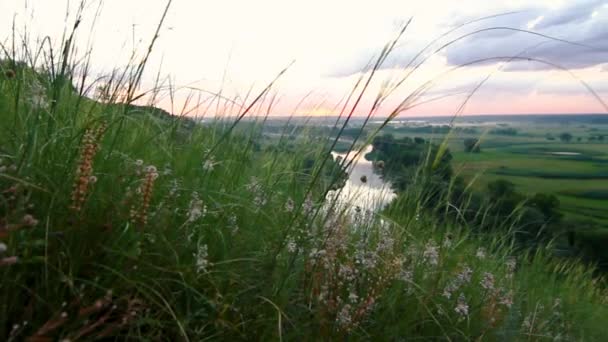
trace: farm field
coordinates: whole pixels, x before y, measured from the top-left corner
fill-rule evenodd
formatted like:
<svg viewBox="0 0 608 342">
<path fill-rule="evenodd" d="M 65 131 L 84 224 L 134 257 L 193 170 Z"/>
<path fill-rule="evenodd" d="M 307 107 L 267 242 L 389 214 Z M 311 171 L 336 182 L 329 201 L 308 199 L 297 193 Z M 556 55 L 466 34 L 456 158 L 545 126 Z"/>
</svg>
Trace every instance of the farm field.
<svg viewBox="0 0 608 342">
<path fill-rule="evenodd" d="M 608 125 L 603 121 L 592 123 L 579 118 L 577 123 L 561 123 L 556 116 L 556 122 L 547 121 L 537 122 L 516 121 L 491 124 L 466 123 L 466 129 L 457 129 L 448 134 L 438 133 L 413 132 L 412 127 L 390 127 L 385 131 L 399 138 L 404 136 L 419 137 L 439 143 L 446 139 L 452 152 L 455 172 L 469 181 L 474 180 L 473 187 L 481 189 L 494 180 L 505 179 L 515 184 L 518 192 L 532 194 L 540 192 L 554 194 L 559 198 L 564 217 L 593 221 L 608 228 L 608 144 L 605 138 L 608 137 Z M 481 152 L 477 153 L 464 152 L 464 139 L 480 139 Z M 516 133 L 512 135 L 504 135 L 493 133 L 494 129 L 513 129 Z M 568 143 L 559 139 L 561 133 L 569 133 L 572 137 Z"/>
</svg>

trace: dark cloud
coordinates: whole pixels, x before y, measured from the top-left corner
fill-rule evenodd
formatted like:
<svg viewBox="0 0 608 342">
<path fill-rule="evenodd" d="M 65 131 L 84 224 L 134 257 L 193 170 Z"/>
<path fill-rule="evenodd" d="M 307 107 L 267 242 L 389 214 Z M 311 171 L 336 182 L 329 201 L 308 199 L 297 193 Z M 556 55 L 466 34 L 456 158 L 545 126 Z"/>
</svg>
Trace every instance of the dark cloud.
<svg viewBox="0 0 608 342">
<path fill-rule="evenodd" d="M 479 30 L 484 31 L 462 38 L 438 52 L 445 56 L 448 64 L 453 66 L 466 64 L 483 59 L 516 56 L 544 60 L 571 70 L 600 65 L 608 63 L 608 6 L 606 0 L 578 0 L 567 6 L 554 10 L 532 6 L 514 13 L 480 21 L 444 38 L 435 48 L 457 38 Z M 372 58 L 372 52 L 380 51 L 382 47 L 376 47 L 360 54 L 359 58 L 335 67 L 326 75 L 331 76 L 346 76 L 369 70 L 367 64 Z M 420 42 L 394 52 L 381 68 L 386 69 L 407 65 L 411 59 L 425 44 Z M 542 70 L 555 68 L 551 66 L 531 61 L 513 61 L 503 70 L 510 71 Z M 562 41 L 550 39 L 542 36 L 503 28 L 529 30 L 550 37 L 561 39 Z M 465 23 L 478 18 L 454 18 L 452 23 Z M 536 23 L 531 29 L 527 27 L 532 23 Z M 496 63 L 496 60 L 482 64 Z"/>
<path fill-rule="evenodd" d="M 592 15 L 595 9 L 606 4 L 605 0 L 593 0 L 589 1 L 579 1 L 556 12 L 548 15 L 536 27 L 541 30 L 555 26 L 560 26 L 570 24 L 583 23 Z"/>
<path fill-rule="evenodd" d="M 583 68 L 602 64 L 608 62 L 608 31 L 606 27 L 608 23 L 608 7 L 604 6 L 605 2 L 593 0 L 581 2 L 555 11 L 545 10 L 535 10 L 525 11 L 509 25 L 494 22 L 490 23 L 490 27 L 498 27 L 507 26 L 513 28 L 527 30 L 528 23 L 537 22 L 531 30 L 549 37 L 561 39 L 566 41 L 554 40 L 541 36 L 523 32 L 511 31 L 511 34 L 500 37 L 483 33 L 469 37 L 451 46 L 445 51 L 448 63 L 452 65 L 460 65 L 476 60 L 494 57 L 513 56 L 528 57 L 547 61 L 569 69 Z M 552 69 L 551 66 L 532 61 L 528 62 L 518 62 L 513 63 L 504 70 L 512 71 Z"/>
</svg>

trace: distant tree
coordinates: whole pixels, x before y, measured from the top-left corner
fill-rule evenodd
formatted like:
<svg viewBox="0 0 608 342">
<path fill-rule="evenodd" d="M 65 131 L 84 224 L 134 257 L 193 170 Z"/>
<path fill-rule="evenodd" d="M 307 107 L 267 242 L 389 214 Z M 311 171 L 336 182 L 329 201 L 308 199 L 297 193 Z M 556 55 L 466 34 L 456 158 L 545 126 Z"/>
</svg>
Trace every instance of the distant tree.
<svg viewBox="0 0 608 342">
<path fill-rule="evenodd" d="M 425 140 L 423 138 L 419 137 L 415 137 L 414 140 L 415 143 L 418 144 L 424 144 L 425 142 Z"/>
<path fill-rule="evenodd" d="M 528 201 L 529 205 L 537 209 L 542 212 L 548 222 L 558 222 L 562 219 L 562 214 L 558 212 L 560 205 L 560 201 L 554 194 L 537 193 Z"/>
<path fill-rule="evenodd" d="M 498 135 L 502 135 L 513 136 L 517 135 L 518 133 L 517 129 L 513 128 L 497 128 L 499 129 L 494 129 L 490 131 L 490 134 Z"/>
<path fill-rule="evenodd" d="M 523 195 L 515 191 L 515 184 L 509 181 L 503 179 L 499 179 L 488 184 L 487 192 L 488 192 L 490 203 L 493 208 L 493 215 L 508 220 L 511 215 L 525 199 Z"/>
<path fill-rule="evenodd" d="M 581 142 L 582 141 L 582 137 L 577 137 L 577 142 Z"/>
<path fill-rule="evenodd" d="M 551 141 L 555 140 L 555 138 L 552 134 L 548 133 L 546 135 L 546 139 Z"/>
<path fill-rule="evenodd" d="M 605 140 L 605 136 L 603 135 L 599 135 L 597 138 L 598 141 L 603 142 Z"/>
<path fill-rule="evenodd" d="M 560 135 L 559 137 L 562 142 L 570 142 L 573 138 L 572 134 L 568 133 L 569 132 L 565 132 L 561 134 Z"/>
<path fill-rule="evenodd" d="M 481 151 L 480 147 L 479 140 L 475 138 L 467 138 L 464 140 L 464 144 L 465 152 L 469 152 L 478 153 Z"/>
<path fill-rule="evenodd" d="M 589 138 L 588 136 L 588 141 L 591 142 L 595 142 L 597 139 L 598 138 L 594 136 L 590 136 Z"/>
<path fill-rule="evenodd" d="M 488 192 L 491 198 L 495 200 L 513 195 L 515 192 L 515 184 L 509 181 L 502 179 L 498 179 L 498 180 L 488 183 L 487 188 L 488 186 Z"/>
</svg>

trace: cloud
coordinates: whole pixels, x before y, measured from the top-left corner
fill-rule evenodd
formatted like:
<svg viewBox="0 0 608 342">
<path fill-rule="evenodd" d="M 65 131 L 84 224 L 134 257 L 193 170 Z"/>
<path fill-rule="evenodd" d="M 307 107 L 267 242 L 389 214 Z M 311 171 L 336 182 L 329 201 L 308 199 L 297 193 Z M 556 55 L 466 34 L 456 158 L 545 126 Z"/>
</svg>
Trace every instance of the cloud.
<svg viewBox="0 0 608 342">
<path fill-rule="evenodd" d="M 537 26 L 538 29 L 545 29 L 550 27 L 576 23 L 582 23 L 592 15 L 595 9 L 605 5 L 605 0 L 592 0 L 590 1 L 578 1 L 577 3 L 567 6 L 543 19 Z"/>
<path fill-rule="evenodd" d="M 569 42 L 548 39 L 542 36 L 522 32 L 510 31 L 510 34 L 499 37 L 483 33 L 472 36 L 463 41 L 453 45 L 446 52 L 447 62 L 451 65 L 460 65 L 476 60 L 495 57 L 520 56 L 543 60 L 570 69 L 577 69 L 599 65 L 608 62 L 608 32 L 605 27 L 608 20 L 608 7 L 604 6 L 604 1 L 593 0 L 575 4 L 555 10 L 542 10 L 532 9 L 515 18 L 509 27 L 525 30 L 529 29 L 544 35 L 565 40 Z M 531 61 L 529 62 L 514 62 L 504 70 L 510 71 L 552 69 L 552 66 Z M 502 23 L 491 22 L 490 26 L 496 27 L 503 26 Z"/>
<path fill-rule="evenodd" d="M 323 76 L 334 77 L 347 77 L 362 72 L 366 72 L 372 69 L 378 58 L 382 48 L 380 45 L 378 48 L 369 50 L 358 54 L 355 58 L 345 61 L 341 61 L 342 63 L 329 67 Z M 416 48 L 409 48 L 405 50 L 398 50 L 390 54 L 382 64 L 380 68 L 382 70 L 404 67 L 414 58 L 417 52 Z M 419 49 L 423 49 L 421 45 Z"/>
<path fill-rule="evenodd" d="M 591 97 L 592 93 L 587 90 L 583 85 L 577 82 L 573 82 L 566 84 L 545 84 L 541 87 L 538 88 L 537 92 L 540 94 L 567 95 L 587 95 Z M 608 81 L 603 82 L 598 82 L 589 86 L 598 94 L 608 94 Z"/>
<path fill-rule="evenodd" d="M 571 69 L 587 68 L 608 62 L 608 31 L 605 26 L 608 21 L 608 6 L 604 0 L 582 0 L 556 9 L 534 5 L 523 8 L 491 8 L 492 12 L 480 13 L 458 17 L 449 16 L 450 22 L 438 26 L 448 28 L 498 13 L 504 14 L 468 25 L 443 38 L 434 48 L 463 36 L 465 37 L 449 45 L 439 52 L 450 66 L 456 66 L 487 58 L 519 56 L 542 60 Z M 370 69 L 367 65 L 375 53 L 381 50 L 381 46 L 368 47 L 357 54 L 355 58 L 333 67 L 325 75 L 337 77 L 347 76 Z M 411 59 L 427 42 L 419 41 L 412 44 L 408 42 L 407 47 L 393 52 L 381 69 L 387 69 L 407 65 Z M 503 70 L 508 71 L 552 70 L 552 66 L 532 61 L 513 61 Z M 539 35 L 532 34 L 504 28 L 534 31 Z M 471 34 L 479 29 L 484 32 Z M 493 64 L 499 61 L 492 61 L 484 64 Z M 542 35 L 558 39 L 553 40 Z M 429 53 L 435 51 L 430 48 Z M 506 14 L 514 9 L 513 13 Z"/>
</svg>

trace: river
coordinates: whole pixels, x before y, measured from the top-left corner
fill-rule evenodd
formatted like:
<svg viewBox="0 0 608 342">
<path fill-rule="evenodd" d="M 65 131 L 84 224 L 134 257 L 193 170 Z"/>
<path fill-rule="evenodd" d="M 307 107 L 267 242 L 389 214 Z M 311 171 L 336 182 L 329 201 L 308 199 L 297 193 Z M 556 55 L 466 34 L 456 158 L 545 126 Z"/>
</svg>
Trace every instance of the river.
<svg viewBox="0 0 608 342">
<path fill-rule="evenodd" d="M 375 211 L 379 210 L 391 201 L 396 196 L 391 187 L 390 183 L 383 180 L 380 175 L 375 173 L 371 162 L 365 159 L 365 155 L 373 150 L 372 146 L 368 145 L 352 164 L 347 171 L 349 176 L 339 196 L 338 201 L 342 204 L 346 204 L 355 207 L 359 207 L 364 210 Z M 357 151 L 353 151 L 347 154 L 345 153 L 331 152 L 334 159 L 339 157 L 351 160 L 355 156 Z M 362 181 L 362 176 L 366 176 L 366 182 Z"/>
</svg>

